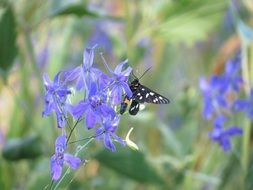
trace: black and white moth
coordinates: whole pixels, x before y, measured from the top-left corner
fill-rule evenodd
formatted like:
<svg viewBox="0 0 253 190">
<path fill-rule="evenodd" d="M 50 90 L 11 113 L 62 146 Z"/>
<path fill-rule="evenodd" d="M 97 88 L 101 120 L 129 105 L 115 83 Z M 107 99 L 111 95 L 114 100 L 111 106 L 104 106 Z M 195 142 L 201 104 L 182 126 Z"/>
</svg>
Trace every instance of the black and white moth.
<svg viewBox="0 0 253 190">
<path fill-rule="evenodd" d="M 145 103 L 162 104 L 166 104 L 170 103 L 170 100 L 167 98 L 157 93 L 145 86 L 141 84 L 140 83 L 138 78 L 137 78 L 129 84 L 130 90 L 131 90 L 133 94 L 132 97 L 125 96 L 120 108 L 120 114 L 123 114 L 126 110 L 129 103 L 131 103 L 129 110 L 129 114 L 131 115 L 135 115 L 138 113 L 139 109 L 141 103 Z"/>
</svg>

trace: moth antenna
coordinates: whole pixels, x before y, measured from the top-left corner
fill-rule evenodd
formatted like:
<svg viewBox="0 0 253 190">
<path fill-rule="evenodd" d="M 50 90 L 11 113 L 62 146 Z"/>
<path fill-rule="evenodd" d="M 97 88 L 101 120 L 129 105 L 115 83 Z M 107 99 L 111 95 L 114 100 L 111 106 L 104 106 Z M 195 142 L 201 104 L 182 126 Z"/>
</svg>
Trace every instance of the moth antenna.
<svg viewBox="0 0 253 190">
<path fill-rule="evenodd" d="M 132 71 L 132 75 L 137 79 L 139 78 L 134 74 L 134 71 Z"/>
<path fill-rule="evenodd" d="M 153 67 L 149 67 L 141 76 L 139 79 L 140 79 Z"/>
</svg>

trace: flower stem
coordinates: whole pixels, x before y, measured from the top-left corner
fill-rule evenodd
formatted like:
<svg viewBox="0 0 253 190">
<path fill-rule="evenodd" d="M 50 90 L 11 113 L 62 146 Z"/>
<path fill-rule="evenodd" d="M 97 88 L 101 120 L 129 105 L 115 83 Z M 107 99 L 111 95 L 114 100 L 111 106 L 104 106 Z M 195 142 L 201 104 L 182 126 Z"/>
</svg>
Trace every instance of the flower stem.
<svg viewBox="0 0 253 190">
<path fill-rule="evenodd" d="M 250 78 L 250 74 L 249 56 L 249 47 L 248 43 L 243 40 L 242 41 L 242 71 L 243 79 L 245 84 L 244 87 L 247 95 L 248 97 L 250 93 L 251 83 Z M 248 174 L 246 172 L 248 167 L 249 161 L 249 151 L 250 131 L 250 121 L 247 119 L 245 119 L 244 128 L 244 132 L 242 146 L 242 165 L 244 172 L 244 176 Z"/>
</svg>

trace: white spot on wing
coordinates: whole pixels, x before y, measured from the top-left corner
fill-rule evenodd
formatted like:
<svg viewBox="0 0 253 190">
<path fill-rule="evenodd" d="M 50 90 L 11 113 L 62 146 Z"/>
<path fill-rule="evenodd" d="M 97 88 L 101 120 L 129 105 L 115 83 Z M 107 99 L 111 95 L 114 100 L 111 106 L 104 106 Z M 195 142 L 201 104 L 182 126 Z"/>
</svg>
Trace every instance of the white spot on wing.
<svg viewBox="0 0 253 190">
<path fill-rule="evenodd" d="M 146 96 L 147 99 L 149 97 L 149 93 L 147 93 Z"/>
<path fill-rule="evenodd" d="M 138 93 L 136 94 L 139 96 L 142 94 Z"/>
<path fill-rule="evenodd" d="M 142 91 L 145 91 L 145 88 L 141 88 Z"/>
<path fill-rule="evenodd" d="M 152 92 L 148 93 L 152 96 L 154 95 L 154 92 Z"/>
</svg>

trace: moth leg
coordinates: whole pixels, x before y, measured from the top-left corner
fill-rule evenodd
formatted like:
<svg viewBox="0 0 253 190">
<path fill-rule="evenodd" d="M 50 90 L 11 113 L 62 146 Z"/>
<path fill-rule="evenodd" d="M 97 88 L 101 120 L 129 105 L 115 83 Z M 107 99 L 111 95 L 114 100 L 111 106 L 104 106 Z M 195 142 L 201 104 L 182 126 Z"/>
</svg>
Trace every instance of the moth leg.
<svg viewBox="0 0 253 190">
<path fill-rule="evenodd" d="M 125 97 L 122 103 L 121 102 L 120 113 L 121 115 L 124 114 L 125 110 L 126 112 L 127 107 L 130 103 L 130 98 L 129 100 L 128 96 L 125 96 Z"/>
</svg>

